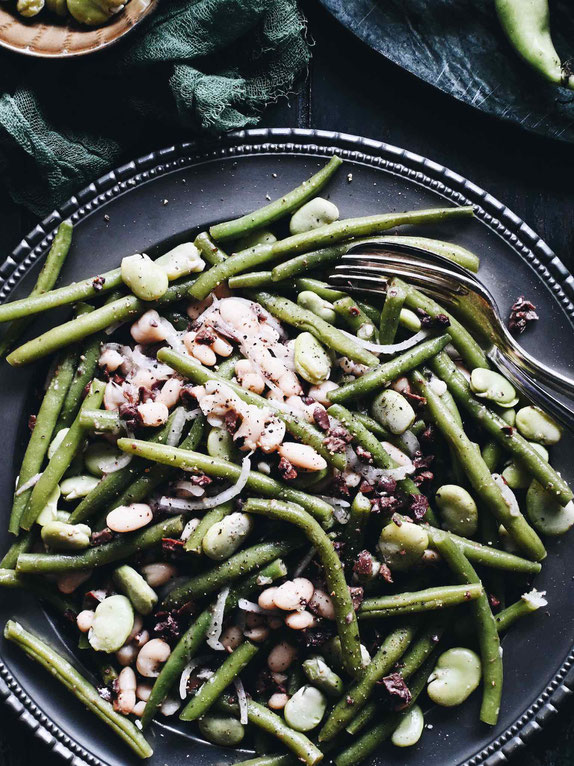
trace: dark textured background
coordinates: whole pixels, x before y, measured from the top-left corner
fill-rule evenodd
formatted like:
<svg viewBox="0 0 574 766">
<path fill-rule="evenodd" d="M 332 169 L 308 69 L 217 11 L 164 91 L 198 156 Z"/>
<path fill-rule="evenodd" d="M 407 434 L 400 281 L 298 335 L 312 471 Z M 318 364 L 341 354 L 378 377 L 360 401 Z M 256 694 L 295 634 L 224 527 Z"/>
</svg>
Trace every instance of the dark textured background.
<svg viewBox="0 0 574 766">
<path fill-rule="evenodd" d="M 353 133 L 392 143 L 429 157 L 466 176 L 504 202 L 540 234 L 572 270 L 574 266 L 574 194 L 573 171 L 574 147 L 540 138 L 478 112 L 430 87 L 372 52 L 339 26 L 315 0 L 306 0 L 304 4 L 314 45 L 314 58 L 307 77 L 297 95 L 270 108 L 263 116 L 262 125 L 311 127 Z M 574 699 L 562 709 L 530 746 L 513 760 L 514 766 L 574 766 Z M 60 760 L 44 748 L 6 707 L 0 710 L 0 766 L 59 766 Z M 4 257 L 36 222 L 29 215 L 16 209 L 0 192 L 0 254 Z M 190 136 L 184 133 L 134 141 L 131 157 Z"/>
</svg>

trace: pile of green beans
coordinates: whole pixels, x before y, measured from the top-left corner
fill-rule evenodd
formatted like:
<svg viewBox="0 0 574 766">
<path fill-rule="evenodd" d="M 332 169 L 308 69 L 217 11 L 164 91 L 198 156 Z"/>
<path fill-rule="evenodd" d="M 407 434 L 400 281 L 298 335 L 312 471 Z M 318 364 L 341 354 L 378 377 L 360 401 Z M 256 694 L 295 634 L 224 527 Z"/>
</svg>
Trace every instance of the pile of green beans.
<svg viewBox="0 0 574 766">
<path fill-rule="evenodd" d="M 29 592 L 77 627 L 77 647 L 106 688 L 107 703 L 67 660 L 12 620 L 4 635 L 50 672 L 143 759 L 153 752 L 141 733 L 158 717 L 173 714 L 215 746 L 253 746 L 259 755 L 243 763 L 253 766 L 312 766 L 327 758 L 338 766 L 356 766 L 389 738 L 395 746 L 413 746 L 424 729 L 423 711 L 415 702 L 428 684 L 429 700 L 448 707 L 460 704 L 482 684 L 481 721 L 494 727 L 503 702 L 502 634 L 547 603 L 531 584 L 547 553 L 540 535 L 557 535 L 574 526 L 573 492 L 551 463 L 548 449 L 561 438 L 560 428 L 544 413 L 513 398 L 513 387 L 494 372 L 470 327 L 410 284 L 392 278 L 384 301 L 334 289 L 324 280 L 351 247 L 374 237 L 387 247 L 429 250 L 475 272 L 479 259 L 459 244 L 389 230 L 473 216 L 471 207 L 452 207 L 341 218 L 332 199 L 319 196 L 343 162 L 336 155 L 309 180 L 256 211 L 210 226 L 154 263 L 145 255 L 132 255 L 116 269 L 68 286 L 53 288 L 71 242 L 71 225 L 61 224 L 31 296 L 0 306 L 0 322 L 12 322 L 0 346 L 7 353 L 32 316 L 74 302 L 74 316 L 10 352 L 6 360 L 17 367 L 56 353 L 17 477 L 9 526 L 14 541 L 0 563 L 0 587 Z M 424 316 L 439 317 L 440 335 Z"/>
</svg>

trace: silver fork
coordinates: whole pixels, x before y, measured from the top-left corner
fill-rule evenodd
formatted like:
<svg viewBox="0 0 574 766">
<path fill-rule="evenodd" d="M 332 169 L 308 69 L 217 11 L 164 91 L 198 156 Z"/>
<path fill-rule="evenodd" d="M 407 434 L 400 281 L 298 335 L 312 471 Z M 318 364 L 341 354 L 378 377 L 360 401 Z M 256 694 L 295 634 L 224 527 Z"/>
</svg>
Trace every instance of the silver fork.
<svg viewBox="0 0 574 766">
<path fill-rule="evenodd" d="M 408 245 L 385 245 L 374 238 L 350 245 L 347 253 L 328 279 L 330 285 L 351 292 L 385 293 L 388 277 L 397 276 L 403 278 L 454 311 L 481 341 L 490 362 L 514 384 L 515 388 L 569 429 L 574 429 L 574 411 L 551 394 L 541 384 L 574 399 L 574 380 L 537 360 L 523 348 L 510 333 L 501 317 L 497 304 L 490 292 L 470 271 L 442 256 Z"/>
</svg>

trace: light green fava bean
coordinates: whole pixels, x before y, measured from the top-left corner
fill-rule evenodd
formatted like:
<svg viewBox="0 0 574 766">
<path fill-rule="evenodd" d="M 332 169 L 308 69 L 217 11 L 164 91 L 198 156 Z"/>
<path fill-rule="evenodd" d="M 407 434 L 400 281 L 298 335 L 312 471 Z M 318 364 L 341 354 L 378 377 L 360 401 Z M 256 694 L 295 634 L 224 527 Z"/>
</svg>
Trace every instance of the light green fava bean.
<svg viewBox="0 0 574 766">
<path fill-rule="evenodd" d="M 55 520 L 59 521 L 68 522 L 71 516 L 71 513 L 65 512 L 67 511 L 57 510 L 56 512 L 56 516 Z"/>
<path fill-rule="evenodd" d="M 58 431 L 52 440 L 48 449 L 47 454 L 48 459 L 50 460 L 58 449 L 66 436 L 70 428 L 63 428 Z"/>
<path fill-rule="evenodd" d="M 421 330 L 421 322 L 418 316 L 413 311 L 409 309 L 404 308 L 400 310 L 399 319 L 399 324 L 404 328 L 410 331 L 415 333 Z"/>
<path fill-rule="evenodd" d="M 298 234 L 309 231 L 334 222 L 339 219 L 339 210 L 335 204 L 321 197 L 315 197 L 306 203 L 293 214 L 290 220 L 289 229 L 291 235 Z"/>
<path fill-rule="evenodd" d="M 399 435 L 407 431 L 414 422 L 416 415 L 415 411 L 405 397 L 398 392 L 390 388 L 382 391 L 373 401 L 371 407 L 371 415 L 376 420 L 385 428 L 395 435 Z"/>
<path fill-rule="evenodd" d="M 197 273 L 203 271 L 205 267 L 205 263 L 198 248 L 191 242 L 187 242 L 179 245 L 158 258 L 153 262 L 165 272 L 169 280 L 174 280 L 192 273 Z"/>
<path fill-rule="evenodd" d="M 516 422 L 516 410 L 513 408 L 507 408 L 505 409 L 501 409 L 498 413 L 501 418 L 510 426 L 514 427 Z"/>
<path fill-rule="evenodd" d="M 201 734 L 210 742 L 217 745 L 227 747 L 232 747 L 236 746 L 243 740 L 245 732 L 244 727 L 238 720 L 230 716 L 208 714 L 199 719 L 198 723 Z"/>
<path fill-rule="evenodd" d="M 90 493 L 100 481 L 95 476 L 82 475 L 68 478 L 64 480 L 60 483 L 60 490 L 65 501 L 72 501 L 84 497 Z"/>
<path fill-rule="evenodd" d="M 558 425 L 552 418 L 537 407 L 531 406 L 526 406 L 518 411 L 516 417 L 516 426 L 523 437 L 529 440 L 537 442 L 545 445 L 552 445 L 557 443 L 560 439 L 562 434 Z"/>
<path fill-rule="evenodd" d="M 210 457 L 221 458 L 233 462 L 240 463 L 241 457 L 239 451 L 235 445 L 231 434 L 225 428 L 212 427 L 209 433 L 206 442 L 206 446 L 207 452 Z"/>
<path fill-rule="evenodd" d="M 158 596 L 155 591 L 151 588 L 142 575 L 129 565 L 124 565 L 115 570 L 113 576 L 113 580 L 116 586 L 130 601 L 137 612 L 143 615 L 147 615 L 151 613 L 158 600 Z"/>
<path fill-rule="evenodd" d="M 272 244 L 272 243 L 277 241 L 277 237 L 269 230 L 262 229 L 262 230 L 255 231 L 237 240 L 232 251 L 236 253 L 260 245 Z"/>
<path fill-rule="evenodd" d="M 219 522 L 212 525 L 204 536 L 202 543 L 203 552 L 212 560 L 220 561 L 229 558 L 247 538 L 253 527 L 253 520 L 247 513 L 236 512 L 227 516 Z"/>
<path fill-rule="evenodd" d="M 326 660 L 330 665 L 335 667 L 339 670 L 343 670 L 343 659 L 340 638 L 336 636 L 325 643 L 322 650 Z M 371 657 L 365 646 L 361 644 L 360 650 L 361 650 L 362 663 L 365 668 L 370 663 Z"/>
<path fill-rule="evenodd" d="M 86 450 L 84 454 L 84 458 L 85 468 L 92 474 L 97 477 L 102 477 L 106 471 L 105 468 L 111 464 L 117 459 L 125 454 L 120 451 L 113 445 L 105 441 L 97 441 L 90 445 Z"/>
<path fill-rule="evenodd" d="M 320 384 L 328 379 L 331 371 L 331 360 L 329 355 L 320 342 L 310 332 L 304 332 L 299 334 L 295 342 L 294 355 L 294 363 L 296 372 L 305 380 L 310 383 L 316 385 Z"/>
<path fill-rule="evenodd" d="M 91 531 L 90 527 L 84 524 L 70 524 L 56 519 L 45 524 L 42 528 L 41 533 L 42 541 L 51 549 L 57 551 L 65 551 L 82 550 L 90 546 Z"/>
<path fill-rule="evenodd" d="M 60 488 L 56 486 L 50 496 L 45 506 L 40 513 L 36 521 L 39 526 L 43 526 L 48 523 L 57 519 L 57 506 L 60 495 Z"/>
<path fill-rule="evenodd" d="M 336 699 L 342 695 L 344 688 L 343 680 L 330 668 L 321 656 L 314 656 L 305 661 L 302 666 L 307 679 L 321 691 L 327 695 Z"/>
<path fill-rule="evenodd" d="M 519 489 L 524 489 L 528 488 L 531 482 L 531 476 L 517 461 L 511 461 L 502 472 L 502 477 L 510 488 L 514 490 Z M 549 456 L 548 450 L 543 446 L 534 442 L 530 442 L 530 446 L 537 452 L 538 452 L 545 461 L 548 462 Z"/>
<path fill-rule="evenodd" d="M 168 289 L 169 283 L 168 275 L 164 269 L 145 254 L 139 254 L 123 257 L 121 264 L 121 274 L 122 280 L 134 295 L 144 301 L 155 301 L 162 297 Z"/>
<path fill-rule="evenodd" d="M 327 698 L 320 690 L 310 685 L 304 685 L 289 699 L 284 709 L 284 717 L 286 722 L 289 726 L 297 731 L 305 732 L 313 729 L 317 727 L 321 721 L 325 713 L 327 706 Z"/>
<path fill-rule="evenodd" d="M 329 323 L 334 324 L 337 317 L 336 311 L 334 309 L 333 304 L 311 291 L 306 290 L 299 293 L 297 300 L 298 305 L 308 310 Z"/>
<path fill-rule="evenodd" d="M 20 14 L 25 17 L 33 17 L 40 13 L 40 11 L 44 8 L 45 0 L 18 0 L 17 5 L 17 9 Z"/>
<path fill-rule="evenodd" d="M 134 623 L 134 611 L 131 603 L 126 596 L 117 594 L 106 598 L 98 604 L 88 636 L 88 640 L 92 648 L 96 651 L 111 653 L 118 651 L 124 644 L 132 631 Z"/>
<path fill-rule="evenodd" d="M 481 661 L 479 656 L 471 650 L 466 648 L 455 647 L 444 652 L 439 658 L 433 672 L 429 678 L 427 692 L 430 699 L 437 704 L 447 707 L 452 707 L 462 704 L 479 685 L 481 678 Z"/>
<path fill-rule="evenodd" d="M 441 513 L 444 528 L 458 535 L 468 537 L 476 534 L 478 523 L 478 510 L 474 500 L 467 490 L 458 485 L 442 485 L 435 493 L 435 502 Z"/>
<path fill-rule="evenodd" d="M 526 494 L 526 513 L 529 520 L 538 532 L 550 536 L 557 536 L 566 533 L 574 524 L 574 501 L 570 501 L 566 506 L 561 506 L 558 501 L 535 480 L 533 480 Z"/>
<path fill-rule="evenodd" d="M 471 372 L 470 387 L 477 397 L 484 398 L 496 403 L 499 407 L 513 407 L 518 401 L 514 387 L 500 374 L 491 370 L 483 368 L 476 368 Z"/>
<path fill-rule="evenodd" d="M 429 544 L 428 534 L 423 528 L 412 523 L 403 521 L 400 526 L 392 521 L 381 530 L 378 546 L 385 562 L 391 570 L 400 571 L 406 571 L 419 561 L 422 557 Z"/>
<path fill-rule="evenodd" d="M 407 747 L 414 746 L 419 740 L 422 735 L 424 728 L 424 715 L 422 709 L 417 705 L 413 705 L 405 714 L 398 726 L 393 733 L 391 740 L 392 744 L 398 747 Z"/>
</svg>

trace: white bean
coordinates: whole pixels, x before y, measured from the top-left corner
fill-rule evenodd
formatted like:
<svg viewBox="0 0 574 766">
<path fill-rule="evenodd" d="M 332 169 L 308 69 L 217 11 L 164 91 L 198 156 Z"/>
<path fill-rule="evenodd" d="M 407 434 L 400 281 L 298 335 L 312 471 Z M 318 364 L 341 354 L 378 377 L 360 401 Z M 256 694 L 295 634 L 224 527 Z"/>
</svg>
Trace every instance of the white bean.
<svg viewBox="0 0 574 766">
<path fill-rule="evenodd" d="M 321 404 L 328 407 L 331 403 L 326 395 L 340 386 L 333 381 L 326 381 L 317 386 L 312 386 L 308 392 L 308 396 Z"/>
<path fill-rule="evenodd" d="M 290 580 L 278 587 L 273 597 L 274 604 L 278 608 L 287 611 L 291 611 L 303 609 L 313 596 L 314 588 L 313 584 L 307 578 L 295 578 L 294 580 Z"/>
<path fill-rule="evenodd" d="M 191 348 L 191 352 L 192 356 L 206 366 L 214 366 L 217 362 L 217 357 L 214 351 L 207 344 L 194 343 Z"/>
<path fill-rule="evenodd" d="M 128 643 L 134 640 L 138 634 L 142 631 L 143 625 L 143 620 L 141 615 L 136 613 L 134 617 L 133 626 L 131 631 L 126 641 Z"/>
<path fill-rule="evenodd" d="M 282 392 L 287 396 L 302 394 L 302 389 L 298 379 L 294 372 L 287 371 L 278 379 L 277 383 Z"/>
<path fill-rule="evenodd" d="M 176 378 L 171 378 L 164 384 L 155 401 L 164 404 L 166 407 L 171 408 L 175 406 L 178 402 L 181 390 L 183 386 L 182 381 Z"/>
<path fill-rule="evenodd" d="M 277 450 L 279 454 L 295 466 L 307 470 L 314 471 L 323 470 L 327 465 L 326 460 L 315 451 L 311 446 L 294 442 L 284 442 Z"/>
<path fill-rule="evenodd" d="M 295 659 L 297 655 L 297 649 L 293 646 L 284 641 L 276 645 L 270 652 L 267 659 L 268 668 L 273 672 L 283 672 L 287 670 Z"/>
<path fill-rule="evenodd" d="M 147 702 L 152 693 L 153 684 L 141 681 L 137 684 L 136 691 L 136 695 L 138 699 Z"/>
<path fill-rule="evenodd" d="M 139 649 L 134 644 L 126 644 L 119 649 L 115 654 L 116 659 L 121 666 L 125 666 L 132 665 L 135 661 L 137 657 Z"/>
<path fill-rule="evenodd" d="M 79 630 L 83 633 L 87 633 L 92 626 L 94 616 L 95 612 L 92 610 L 83 610 L 77 615 L 76 619 L 76 623 Z"/>
<path fill-rule="evenodd" d="M 304 630 L 313 627 L 316 623 L 314 616 L 309 611 L 297 611 L 289 614 L 285 619 L 285 623 L 290 629 L 297 630 Z"/>
<path fill-rule="evenodd" d="M 169 416 L 169 411 L 167 405 L 157 399 L 156 401 L 150 400 L 137 406 L 138 413 L 142 421 L 142 425 L 149 427 L 157 427 L 166 423 Z"/>
<path fill-rule="evenodd" d="M 138 700 L 140 701 L 137 701 L 132 710 L 132 714 L 138 717 L 142 717 L 144 713 L 146 704 L 146 702 L 142 700 Z"/>
<path fill-rule="evenodd" d="M 145 644 L 143 648 L 139 651 L 136 662 L 136 667 L 141 676 L 148 678 L 153 678 L 158 677 L 161 669 L 161 665 L 166 662 L 171 652 L 169 645 L 162 639 L 155 638 Z"/>
<path fill-rule="evenodd" d="M 148 584 L 153 588 L 164 585 L 177 575 L 177 568 L 172 564 L 161 562 L 157 562 L 143 566 L 141 572 Z"/>
<path fill-rule="evenodd" d="M 269 627 L 262 625 L 245 630 L 243 633 L 245 637 L 255 643 L 261 643 L 265 641 L 269 636 Z"/>
<path fill-rule="evenodd" d="M 235 625 L 229 625 L 223 632 L 221 636 L 220 641 L 227 651 L 230 652 L 234 651 L 243 641 L 243 634 L 240 628 Z"/>
<path fill-rule="evenodd" d="M 147 344 L 160 342 L 166 339 L 168 331 L 159 314 L 156 310 L 152 309 L 143 314 L 131 327 L 130 331 L 133 339 L 139 344 Z"/>
<path fill-rule="evenodd" d="M 232 345 L 228 343 L 225 339 L 218 335 L 215 340 L 211 345 L 211 348 L 217 355 L 225 357 L 229 357 L 232 353 L 233 349 Z"/>
<path fill-rule="evenodd" d="M 120 506 L 109 512 L 106 519 L 106 524 L 110 530 L 120 533 L 126 533 L 134 531 L 143 527 L 150 523 L 153 518 L 153 513 L 149 505 L 142 503 L 135 503 L 127 506 Z"/>
<path fill-rule="evenodd" d="M 288 702 L 289 698 L 288 694 L 282 693 L 275 693 L 268 699 L 268 707 L 273 710 L 282 710 Z"/>
<path fill-rule="evenodd" d="M 325 592 L 319 589 L 315 589 L 312 597 L 309 601 L 308 605 L 310 609 L 324 619 L 333 620 L 335 619 L 335 609 L 331 597 Z"/>
<path fill-rule="evenodd" d="M 263 609 L 272 610 L 270 609 L 275 609 L 274 596 L 279 587 L 273 586 L 262 591 L 258 598 L 258 605 Z"/>
<path fill-rule="evenodd" d="M 260 374 L 256 373 L 248 373 L 242 378 L 241 382 L 241 386 L 245 389 L 253 392 L 257 394 L 262 394 L 265 389 L 265 380 Z"/>
<path fill-rule="evenodd" d="M 59 591 L 65 594 L 72 594 L 78 587 L 89 579 L 92 573 L 92 569 L 88 570 L 82 570 L 74 571 L 64 575 L 61 575 L 57 580 L 57 586 Z"/>
</svg>

